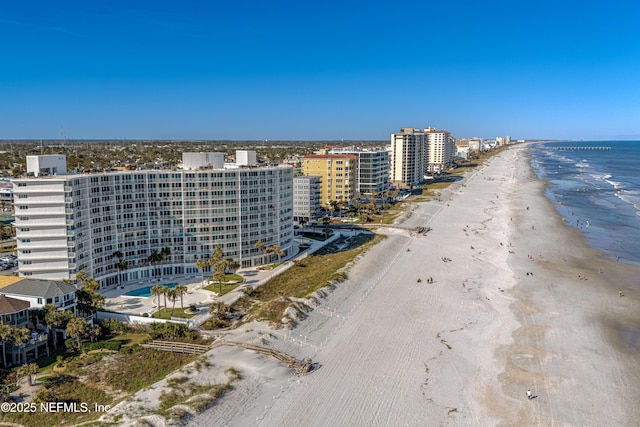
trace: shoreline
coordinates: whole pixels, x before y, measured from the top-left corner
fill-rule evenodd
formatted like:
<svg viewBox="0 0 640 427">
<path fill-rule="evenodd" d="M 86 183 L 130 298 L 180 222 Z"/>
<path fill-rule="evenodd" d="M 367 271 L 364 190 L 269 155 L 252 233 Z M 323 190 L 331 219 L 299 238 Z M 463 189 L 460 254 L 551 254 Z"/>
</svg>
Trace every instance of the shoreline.
<svg viewBox="0 0 640 427">
<path fill-rule="evenodd" d="M 388 238 L 370 249 L 349 268 L 347 280 L 316 301 L 294 329 L 275 329 L 263 323 L 251 323 L 224 335 L 234 339 L 272 347 L 301 359 L 311 357 L 321 368 L 305 376 L 297 376 L 275 360 L 236 348 L 215 349 L 206 354 L 213 367 L 197 375 L 200 382 L 222 377 L 224 370 L 232 366 L 243 376 L 219 401 L 202 413 L 189 418 L 186 425 L 263 426 L 501 425 L 633 425 L 640 421 L 637 405 L 640 380 L 640 345 L 624 345 L 640 328 L 639 315 L 634 312 L 638 299 L 632 289 L 621 299 L 616 284 L 637 280 L 639 268 L 603 259 L 601 252 L 589 246 L 582 234 L 566 225 L 551 202 L 544 195 L 545 182 L 536 177 L 528 163 L 527 146 L 513 146 L 442 191 L 442 201 L 419 203 L 402 225 L 432 227 L 425 237 L 398 230 L 386 230 Z M 162 382 L 128 400 L 144 401 L 148 409 L 163 386 Z M 529 401 L 524 393 L 530 388 L 537 397 Z"/>
</svg>

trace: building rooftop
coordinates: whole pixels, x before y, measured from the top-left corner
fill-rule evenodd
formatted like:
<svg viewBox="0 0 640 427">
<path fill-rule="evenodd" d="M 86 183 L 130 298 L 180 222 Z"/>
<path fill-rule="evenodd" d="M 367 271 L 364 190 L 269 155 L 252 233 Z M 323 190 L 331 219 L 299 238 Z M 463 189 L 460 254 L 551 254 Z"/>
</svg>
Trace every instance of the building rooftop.
<svg viewBox="0 0 640 427">
<path fill-rule="evenodd" d="M 302 158 L 306 159 L 311 158 L 311 159 L 315 158 L 320 159 L 320 158 L 333 159 L 333 158 L 340 159 L 346 158 L 351 159 L 358 159 L 358 156 L 354 154 L 310 154 L 312 155 L 307 155 Z"/>
<path fill-rule="evenodd" d="M 30 302 L 26 301 L 5 296 L 6 295 L 0 295 L 0 315 L 15 313 L 22 311 L 30 307 Z"/>
<path fill-rule="evenodd" d="M 52 298 L 56 296 L 62 296 L 76 291 L 76 287 L 66 284 L 60 281 L 18 278 L 22 279 L 14 283 L 2 286 L 0 284 L 0 293 L 8 294 L 20 295 L 43 298 Z"/>
</svg>

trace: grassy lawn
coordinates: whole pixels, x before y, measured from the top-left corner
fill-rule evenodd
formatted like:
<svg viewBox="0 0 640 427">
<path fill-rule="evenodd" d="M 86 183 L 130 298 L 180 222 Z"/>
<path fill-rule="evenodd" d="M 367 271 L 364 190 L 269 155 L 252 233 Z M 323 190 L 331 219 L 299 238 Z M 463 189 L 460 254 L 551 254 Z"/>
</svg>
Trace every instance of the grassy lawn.
<svg viewBox="0 0 640 427">
<path fill-rule="evenodd" d="M 185 311 L 178 306 L 173 310 L 170 308 L 166 310 L 163 308 L 153 314 L 153 318 L 164 319 L 169 320 L 173 317 L 180 318 L 190 318 L 194 316 L 194 314 L 188 314 L 183 312 Z"/>
<path fill-rule="evenodd" d="M 222 284 L 222 286 L 221 287 L 219 283 L 215 282 L 214 282 L 204 288 L 205 289 L 215 293 L 219 296 L 225 295 L 226 293 L 230 292 L 238 287 L 238 283 L 232 283 Z"/>
<path fill-rule="evenodd" d="M 279 322 L 287 306 L 291 304 L 283 295 L 299 298 L 304 298 L 321 288 L 326 286 L 332 280 L 340 281 L 346 278 L 346 273 L 337 272 L 358 256 L 385 238 L 384 236 L 364 234 L 352 239 L 354 244 L 352 248 L 340 252 L 309 256 L 289 269 L 255 290 L 250 296 L 251 302 L 247 299 L 241 300 L 235 308 L 241 311 L 250 310 L 248 319 L 259 319 Z M 254 308 L 247 306 L 248 301 Z"/>
</svg>

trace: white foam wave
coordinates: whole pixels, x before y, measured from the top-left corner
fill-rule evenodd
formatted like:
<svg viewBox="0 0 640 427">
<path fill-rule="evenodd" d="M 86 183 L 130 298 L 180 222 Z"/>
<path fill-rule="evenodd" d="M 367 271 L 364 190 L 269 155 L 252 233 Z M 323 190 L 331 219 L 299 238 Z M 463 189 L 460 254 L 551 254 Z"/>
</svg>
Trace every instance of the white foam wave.
<svg viewBox="0 0 640 427">
<path fill-rule="evenodd" d="M 580 168 L 590 168 L 591 166 L 588 162 L 588 161 L 584 159 L 574 165 L 577 167 Z"/>
<path fill-rule="evenodd" d="M 629 191 L 625 190 L 621 190 L 615 193 L 615 194 L 619 199 L 628 204 L 632 205 L 636 209 L 636 213 L 640 212 L 640 191 L 634 190 Z"/>
<path fill-rule="evenodd" d="M 604 179 L 604 181 L 610 184 L 616 189 L 622 189 L 624 185 L 622 183 L 615 181 L 610 180 L 608 179 Z"/>
</svg>

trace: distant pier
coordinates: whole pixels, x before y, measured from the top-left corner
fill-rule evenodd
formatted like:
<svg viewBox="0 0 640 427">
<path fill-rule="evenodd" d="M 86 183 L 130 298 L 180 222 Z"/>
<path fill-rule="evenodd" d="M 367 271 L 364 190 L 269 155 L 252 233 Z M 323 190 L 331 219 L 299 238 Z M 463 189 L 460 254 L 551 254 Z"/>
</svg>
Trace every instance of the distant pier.
<svg viewBox="0 0 640 427">
<path fill-rule="evenodd" d="M 558 147 L 548 147 L 555 150 L 568 150 L 572 151 L 581 150 L 609 150 L 613 149 L 609 146 L 562 146 Z"/>
</svg>

